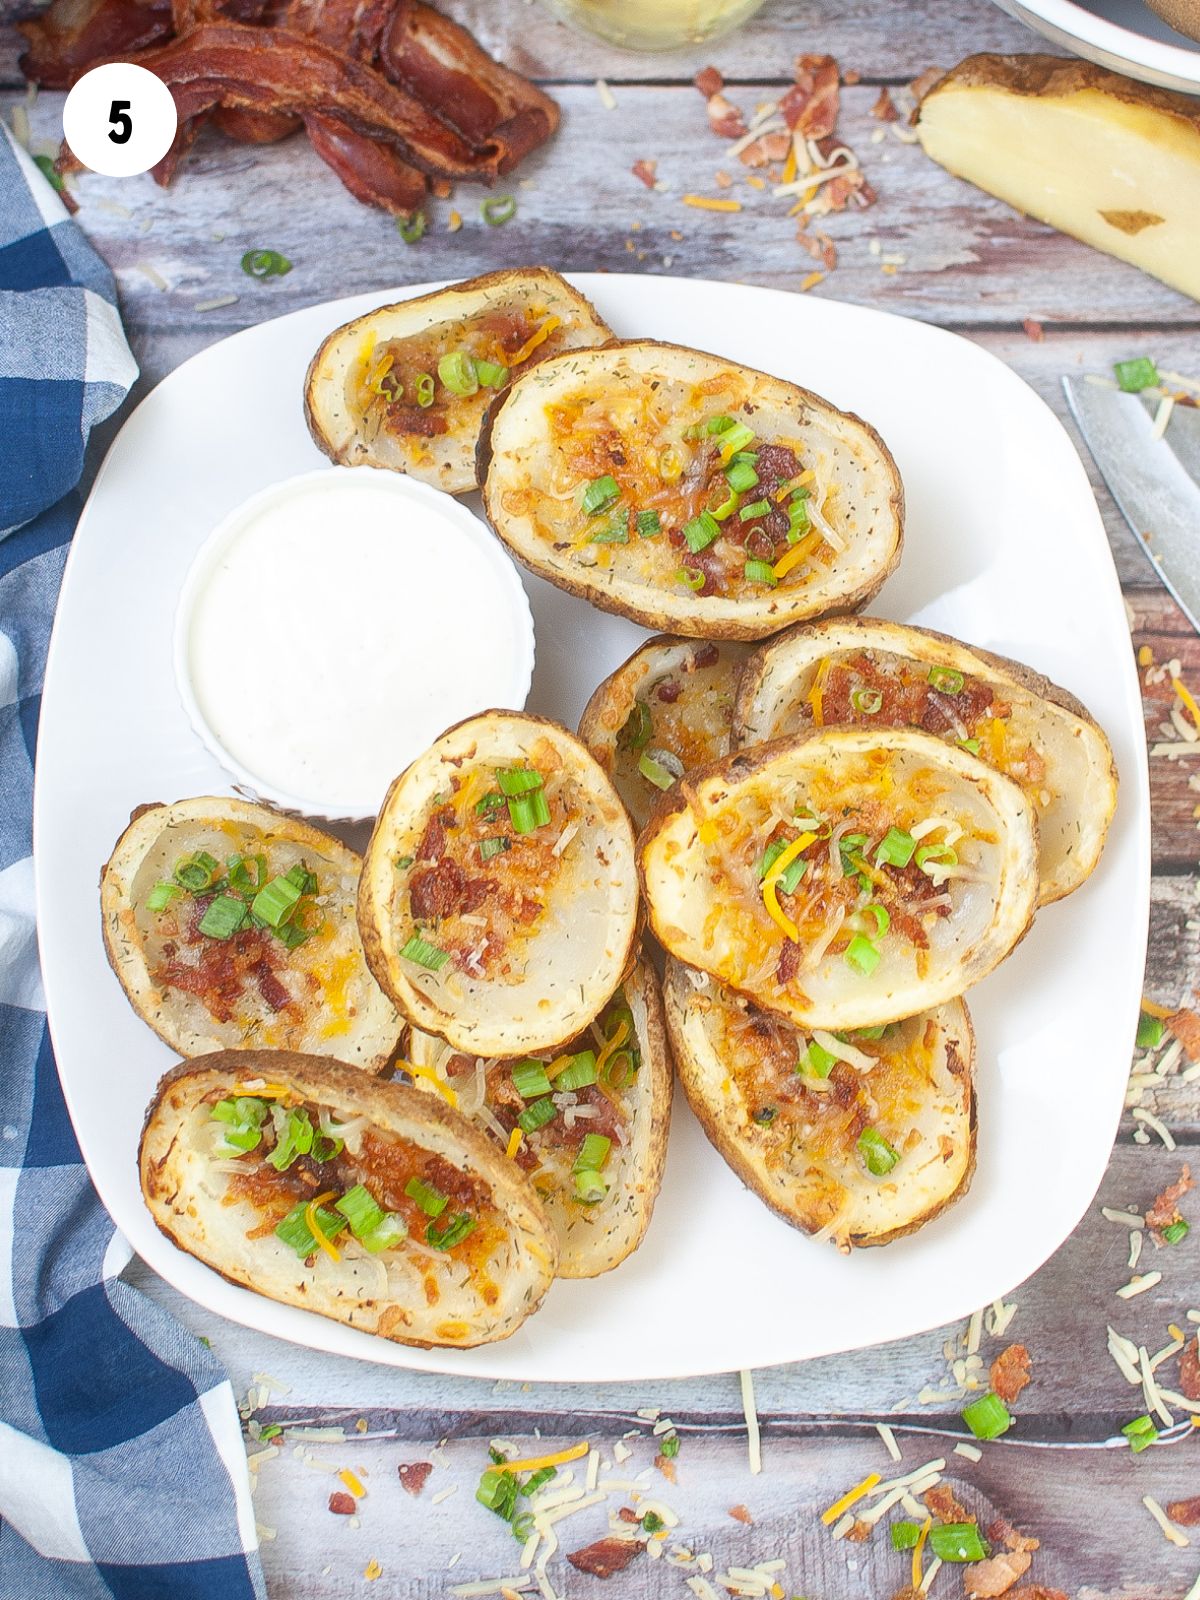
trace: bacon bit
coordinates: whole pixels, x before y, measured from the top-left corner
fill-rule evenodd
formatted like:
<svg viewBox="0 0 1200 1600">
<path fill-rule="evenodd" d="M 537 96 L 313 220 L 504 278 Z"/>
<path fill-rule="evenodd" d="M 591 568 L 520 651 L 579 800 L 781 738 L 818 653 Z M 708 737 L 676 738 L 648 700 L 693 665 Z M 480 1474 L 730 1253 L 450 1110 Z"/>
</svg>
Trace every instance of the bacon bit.
<svg viewBox="0 0 1200 1600">
<path fill-rule="evenodd" d="M 859 1519 L 852 1526 L 844 1536 L 845 1542 L 863 1542 L 870 1537 L 872 1531 L 872 1524 Z"/>
<path fill-rule="evenodd" d="M 822 232 L 810 235 L 802 225 L 797 234 L 797 240 L 805 251 L 813 258 L 822 262 L 827 271 L 835 270 L 838 258 L 836 246 L 830 236 Z"/>
<path fill-rule="evenodd" d="M 1012 1404 L 1030 1381 L 1030 1357 L 1027 1349 L 1023 1344 L 1015 1343 L 1002 1350 L 991 1364 L 990 1381 L 992 1389 L 1005 1404 Z"/>
<path fill-rule="evenodd" d="M 729 173 L 719 169 L 714 175 L 714 181 L 719 188 L 729 188 L 732 184 L 733 180 Z"/>
<path fill-rule="evenodd" d="M 697 209 L 724 212 L 738 212 L 742 210 L 742 203 L 734 199 L 723 199 L 693 194 L 688 194 L 681 197 L 684 204 Z"/>
<path fill-rule="evenodd" d="M 664 1477 L 673 1484 L 677 1483 L 676 1463 L 674 1459 L 666 1457 L 660 1453 L 655 1457 L 655 1465 Z"/>
<path fill-rule="evenodd" d="M 720 93 L 724 86 L 724 80 L 720 70 L 711 65 L 695 73 L 693 83 L 706 100 L 710 98 L 715 94 Z"/>
<path fill-rule="evenodd" d="M 861 80 L 861 72 L 857 69 L 848 69 L 842 76 L 842 83 L 847 86 L 853 86 L 858 84 Z"/>
<path fill-rule="evenodd" d="M 912 94 L 919 102 L 934 84 L 940 81 L 944 74 L 943 69 L 932 67 L 926 70 L 910 83 L 909 87 Z"/>
<path fill-rule="evenodd" d="M 871 108 L 871 116 L 880 122 L 893 122 L 899 120 L 900 113 L 891 98 L 888 87 L 881 88 L 878 98 Z"/>
<path fill-rule="evenodd" d="M 617 1513 L 619 1520 L 631 1524 L 637 1524 L 641 1520 L 637 1512 L 632 1507 L 621 1507 Z"/>
<path fill-rule="evenodd" d="M 1183 1164 L 1179 1179 L 1173 1184 L 1167 1186 L 1159 1193 L 1145 1214 L 1145 1222 L 1158 1244 L 1164 1243 L 1163 1230 L 1180 1219 L 1178 1202 L 1184 1194 L 1195 1187 L 1188 1164 Z"/>
<path fill-rule="evenodd" d="M 746 1525 L 752 1525 L 753 1520 L 751 1514 L 748 1509 L 744 1504 L 738 1504 L 729 1509 L 728 1515 L 735 1520 Z"/>
<path fill-rule="evenodd" d="M 1040 1541 L 1023 1535 L 1005 1518 L 998 1518 L 989 1524 L 986 1531 L 989 1541 L 994 1544 L 1004 1544 L 1009 1551 L 1036 1551 L 1040 1546 Z"/>
<path fill-rule="evenodd" d="M 742 112 L 723 95 L 718 93 L 711 96 L 707 102 L 707 111 L 711 129 L 719 137 L 726 139 L 736 139 L 741 137 L 748 131 Z"/>
<path fill-rule="evenodd" d="M 1169 1503 L 1166 1508 L 1166 1512 L 1169 1519 L 1183 1526 L 1193 1526 L 1200 1525 L 1200 1495 L 1189 1499 Z"/>
<path fill-rule="evenodd" d="M 402 1487 L 411 1495 L 415 1497 L 420 1495 L 433 1470 L 433 1463 L 420 1461 L 412 1463 L 401 1463 L 398 1467 L 398 1474 Z"/>
<path fill-rule="evenodd" d="M 1174 1037 L 1181 1042 L 1190 1061 L 1195 1062 L 1200 1060 L 1200 1013 L 1184 1008 L 1170 1014 L 1165 1020 L 1167 1027 Z"/>
<path fill-rule="evenodd" d="M 794 66 L 795 81 L 780 101 L 780 111 L 789 128 L 800 133 L 805 138 L 819 139 L 831 135 L 837 123 L 839 108 L 839 74 L 837 62 L 828 55 L 805 54 L 797 57 Z"/>
<path fill-rule="evenodd" d="M 965 1576 L 964 1591 L 969 1600 L 993 1600 L 1008 1593 L 1016 1582 L 1028 1571 L 1033 1558 L 1028 1552 L 1004 1552 L 972 1565 Z"/>
<path fill-rule="evenodd" d="M 762 136 L 746 147 L 739 153 L 739 159 L 743 165 L 753 168 L 761 168 L 785 159 L 792 148 L 791 138 L 788 133 L 777 131 Z"/>
<path fill-rule="evenodd" d="M 923 1499 L 925 1505 L 938 1520 L 944 1523 L 958 1523 L 973 1522 L 977 1520 L 957 1499 L 950 1485 L 943 1483 L 933 1487 L 924 1494 Z"/>
<path fill-rule="evenodd" d="M 622 1538 L 610 1537 L 601 1539 L 566 1556 L 567 1561 L 577 1570 L 601 1579 L 607 1579 L 626 1568 L 645 1548 L 645 1541 L 627 1540 Z"/>
<path fill-rule="evenodd" d="M 450 198 L 453 193 L 453 186 L 450 180 L 442 178 L 433 178 L 430 184 L 430 189 L 435 198 L 444 199 Z"/>
<path fill-rule="evenodd" d="M 1025 318 L 1022 325 L 1026 335 L 1032 342 L 1039 343 L 1044 342 L 1044 330 L 1042 324 L 1033 318 Z"/>
<path fill-rule="evenodd" d="M 347 1492 L 335 1491 L 329 1495 L 328 1508 L 330 1512 L 339 1515 L 351 1515 L 355 1513 L 357 1507 L 355 1498 Z"/>
<path fill-rule="evenodd" d="M 1192 1401 L 1200 1401 L 1200 1334 L 1184 1350 L 1180 1355 L 1179 1382 L 1180 1393 L 1186 1398 Z"/>
<path fill-rule="evenodd" d="M 824 271 L 814 271 L 806 276 L 801 282 L 799 286 L 800 292 L 807 292 L 823 281 L 827 275 Z"/>
<path fill-rule="evenodd" d="M 652 159 L 640 159 L 635 161 L 631 169 L 633 175 L 639 179 L 647 188 L 653 189 L 656 183 L 657 161 Z"/>
</svg>

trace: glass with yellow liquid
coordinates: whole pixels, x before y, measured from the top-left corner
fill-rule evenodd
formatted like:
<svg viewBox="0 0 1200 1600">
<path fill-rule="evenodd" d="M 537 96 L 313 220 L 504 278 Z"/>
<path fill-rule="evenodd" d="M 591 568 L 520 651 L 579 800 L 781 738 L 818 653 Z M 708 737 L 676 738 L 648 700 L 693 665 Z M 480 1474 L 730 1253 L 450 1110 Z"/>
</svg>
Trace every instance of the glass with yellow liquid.
<svg viewBox="0 0 1200 1600">
<path fill-rule="evenodd" d="M 740 25 L 759 9 L 765 0 L 546 0 L 553 10 L 569 21 L 620 47 L 645 51 L 668 50 L 711 40 Z"/>
</svg>

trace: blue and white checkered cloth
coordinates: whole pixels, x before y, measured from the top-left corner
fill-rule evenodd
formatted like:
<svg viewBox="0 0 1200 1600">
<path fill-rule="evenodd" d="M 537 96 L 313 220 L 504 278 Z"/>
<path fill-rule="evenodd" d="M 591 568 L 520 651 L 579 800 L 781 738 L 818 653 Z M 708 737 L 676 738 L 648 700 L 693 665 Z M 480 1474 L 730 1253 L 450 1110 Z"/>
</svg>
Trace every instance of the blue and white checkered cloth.
<svg viewBox="0 0 1200 1600">
<path fill-rule="evenodd" d="M 118 1277 L 130 1254 L 91 1188 L 63 1101 L 44 1016 L 34 922 L 31 824 L 33 759 L 46 651 L 63 567 L 79 511 L 77 491 L 90 429 L 119 407 L 138 373 L 119 323 L 113 280 L 37 168 L 6 134 L 0 138 L 0 1316 L 0 1600 L 248 1600 L 265 1597 L 235 1402 L 228 1379 L 202 1343 Z"/>
</svg>

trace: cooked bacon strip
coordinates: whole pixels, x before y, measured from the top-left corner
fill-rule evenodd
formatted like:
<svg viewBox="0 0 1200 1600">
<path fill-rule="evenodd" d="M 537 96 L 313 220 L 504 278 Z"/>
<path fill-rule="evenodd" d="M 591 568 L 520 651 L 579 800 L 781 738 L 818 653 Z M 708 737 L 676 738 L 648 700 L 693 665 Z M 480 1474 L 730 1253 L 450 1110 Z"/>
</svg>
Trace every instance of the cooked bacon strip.
<svg viewBox="0 0 1200 1600">
<path fill-rule="evenodd" d="M 413 163 L 427 171 L 461 178 L 490 179 L 501 169 L 505 148 L 495 141 L 476 149 L 405 90 L 388 82 L 379 74 L 325 44 L 282 28 L 260 28 L 234 23 L 207 23 L 196 28 L 187 37 L 143 56 L 140 63 L 161 77 L 173 94 L 182 122 L 221 105 L 255 111 L 301 115 L 322 114 L 401 148 Z"/>
<path fill-rule="evenodd" d="M 556 103 L 525 78 L 495 61 L 464 28 L 418 0 L 400 0 L 379 42 L 379 62 L 387 78 L 426 105 L 436 107 L 441 118 L 477 148 L 500 146 L 498 172 L 507 173 L 527 154 L 551 136 L 559 124 L 559 110 Z"/>
<path fill-rule="evenodd" d="M 301 119 L 289 115 L 227 107 L 219 107 L 212 113 L 211 121 L 226 137 L 242 143 L 259 145 L 273 143 L 296 132 L 303 124 Z"/>
<path fill-rule="evenodd" d="M 55 0 L 41 16 L 17 23 L 17 31 L 23 35 L 29 47 L 17 63 L 25 79 L 49 89 L 68 89 L 92 64 L 105 59 L 124 58 L 170 37 L 173 29 L 171 0 Z"/>
<path fill-rule="evenodd" d="M 402 157 L 396 148 L 350 128 L 336 119 L 313 113 L 303 123 L 313 149 L 329 166 L 356 199 L 395 215 L 410 216 L 422 204 L 427 190 L 426 176 Z"/>
</svg>

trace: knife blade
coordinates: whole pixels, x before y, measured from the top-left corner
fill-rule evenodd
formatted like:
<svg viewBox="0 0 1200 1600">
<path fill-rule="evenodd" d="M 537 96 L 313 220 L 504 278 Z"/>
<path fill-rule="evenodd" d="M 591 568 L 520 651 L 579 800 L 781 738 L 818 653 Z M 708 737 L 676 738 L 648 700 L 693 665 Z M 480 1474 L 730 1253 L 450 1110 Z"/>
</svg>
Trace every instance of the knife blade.
<svg viewBox="0 0 1200 1600">
<path fill-rule="evenodd" d="M 1062 379 L 1068 404 L 1097 466 L 1121 512 L 1161 579 L 1200 633 L 1200 409 L 1176 406 L 1163 439 L 1153 437 L 1155 406 L 1139 397 L 1084 380 Z"/>
</svg>

